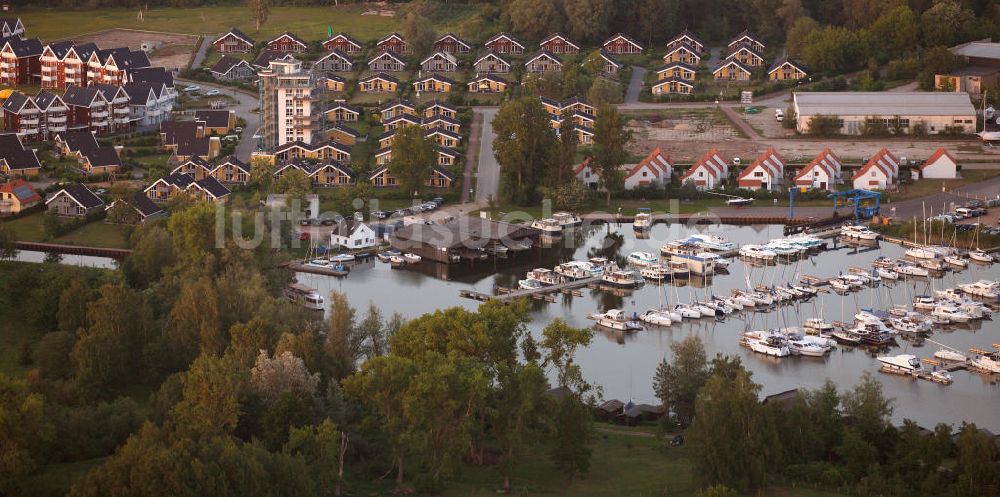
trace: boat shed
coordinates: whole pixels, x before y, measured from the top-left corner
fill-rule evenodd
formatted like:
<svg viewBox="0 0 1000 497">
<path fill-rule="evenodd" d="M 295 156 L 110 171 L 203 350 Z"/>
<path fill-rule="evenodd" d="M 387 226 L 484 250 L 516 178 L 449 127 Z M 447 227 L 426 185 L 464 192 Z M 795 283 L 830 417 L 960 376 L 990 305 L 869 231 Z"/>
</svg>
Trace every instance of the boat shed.
<svg viewBox="0 0 1000 497">
<path fill-rule="evenodd" d="M 789 411 L 795 404 L 801 396 L 798 389 L 792 389 L 782 392 L 766 396 L 763 400 L 761 404 L 777 404 L 780 409 L 784 411 Z"/>
<path fill-rule="evenodd" d="M 499 247 L 505 247 L 504 251 L 518 252 L 527 250 L 537 245 L 541 234 L 540 230 L 528 226 L 472 217 L 463 217 L 443 224 L 410 224 L 394 232 L 390 241 L 392 247 L 405 252 L 411 252 L 423 258 L 445 263 L 454 263 L 463 259 L 476 260 L 484 258 L 487 253 L 496 253 Z"/>
<path fill-rule="evenodd" d="M 867 124 L 880 124 L 889 129 L 899 128 L 911 133 L 915 125 L 922 125 L 928 134 L 936 134 L 953 131 L 972 135 L 976 130 L 976 112 L 968 93 L 960 92 L 793 92 L 793 106 L 796 117 L 796 128 L 799 133 L 809 133 L 812 119 L 819 116 L 834 118 L 840 122 L 840 133 L 848 135 L 860 135 Z"/>
</svg>

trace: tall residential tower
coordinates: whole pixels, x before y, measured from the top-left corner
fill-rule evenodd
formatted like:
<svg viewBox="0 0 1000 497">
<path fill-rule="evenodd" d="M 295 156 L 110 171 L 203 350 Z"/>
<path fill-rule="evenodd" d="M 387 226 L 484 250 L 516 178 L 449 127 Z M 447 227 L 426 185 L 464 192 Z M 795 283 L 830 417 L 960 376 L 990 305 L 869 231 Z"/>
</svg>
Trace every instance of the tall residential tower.
<svg viewBox="0 0 1000 497">
<path fill-rule="evenodd" d="M 313 116 L 312 75 L 307 71 L 303 71 L 301 62 L 294 59 L 271 61 L 269 67 L 260 72 L 260 96 L 262 148 L 269 150 L 290 142 L 299 141 L 312 144 L 313 133 L 318 130 L 319 118 Z"/>
</svg>

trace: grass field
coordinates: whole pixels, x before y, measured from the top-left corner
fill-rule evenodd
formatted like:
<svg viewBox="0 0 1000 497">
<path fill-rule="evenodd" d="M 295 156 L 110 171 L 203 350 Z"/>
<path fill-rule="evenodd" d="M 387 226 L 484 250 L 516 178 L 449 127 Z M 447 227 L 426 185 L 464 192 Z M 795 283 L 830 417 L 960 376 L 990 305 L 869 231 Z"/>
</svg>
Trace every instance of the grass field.
<svg viewBox="0 0 1000 497">
<path fill-rule="evenodd" d="M 65 235 L 50 241 L 54 243 L 73 245 L 116 248 L 126 248 L 126 241 L 124 237 L 125 226 L 107 223 L 103 221 L 93 221 Z M 40 242 L 45 240 L 45 232 L 43 224 L 44 214 L 38 213 L 6 222 L 6 226 L 14 230 L 17 240 L 33 242 Z"/>
<path fill-rule="evenodd" d="M 375 40 L 400 28 L 401 19 L 396 16 L 362 15 L 367 9 L 359 6 L 331 7 L 272 7 L 268 21 L 256 32 L 249 9 L 242 5 L 235 6 L 188 8 L 184 9 L 156 8 L 144 11 L 144 22 L 137 21 L 137 9 L 105 8 L 86 11 L 86 15 L 70 9 L 20 9 L 17 14 L 25 24 L 31 35 L 46 41 L 66 38 L 111 28 L 122 28 L 216 36 L 235 26 L 260 43 L 284 31 L 291 31 L 305 40 L 311 41 L 326 39 L 328 25 L 336 32 L 344 31 L 363 41 Z M 439 33 L 453 30 L 461 21 L 477 11 L 477 7 L 449 5 L 448 18 L 434 24 Z"/>
</svg>

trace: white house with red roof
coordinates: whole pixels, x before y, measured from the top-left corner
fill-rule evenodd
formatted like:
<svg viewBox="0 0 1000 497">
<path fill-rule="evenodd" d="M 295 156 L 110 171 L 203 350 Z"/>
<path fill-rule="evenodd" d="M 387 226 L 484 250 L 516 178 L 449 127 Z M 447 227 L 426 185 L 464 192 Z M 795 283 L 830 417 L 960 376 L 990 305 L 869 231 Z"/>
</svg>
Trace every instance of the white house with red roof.
<svg viewBox="0 0 1000 497">
<path fill-rule="evenodd" d="M 721 157 L 717 149 L 713 148 L 704 156 L 697 161 L 681 176 L 680 181 L 682 185 L 691 180 L 699 190 L 713 189 L 724 183 L 729 174 L 728 162 Z"/>
<path fill-rule="evenodd" d="M 773 148 L 769 148 L 755 159 L 755 161 L 749 166 L 745 168 L 737 178 L 738 186 L 742 188 L 757 190 L 758 189 L 771 189 L 783 183 L 784 175 L 784 165 L 783 160 Z"/>
<path fill-rule="evenodd" d="M 671 179 L 673 168 L 671 158 L 658 147 L 638 163 L 625 169 L 624 187 L 627 191 L 637 187 L 648 186 L 652 184 L 668 184 Z"/>
<path fill-rule="evenodd" d="M 928 179 L 955 179 L 957 176 L 957 160 L 943 148 L 939 148 L 934 152 L 920 168 L 920 172 L 921 178 Z"/>
<path fill-rule="evenodd" d="M 868 160 L 865 165 L 856 172 L 852 178 L 853 187 L 856 189 L 887 189 L 895 184 L 898 174 L 898 160 L 887 149 L 883 148 L 875 155 Z"/>
<path fill-rule="evenodd" d="M 587 157 L 584 161 L 574 167 L 574 173 L 575 177 L 591 189 L 597 189 L 600 182 L 600 172 L 590 166 L 591 158 Z"/>
<path fill-rule="evenodd" d="M 840 182 L 842 164 L 840 160 L 829 148 L 825 148 L 813 160 L 800 170 L 793 180 L 795 186 L 832 191 L 836 189 L 836 185 Z"/>
</svg>

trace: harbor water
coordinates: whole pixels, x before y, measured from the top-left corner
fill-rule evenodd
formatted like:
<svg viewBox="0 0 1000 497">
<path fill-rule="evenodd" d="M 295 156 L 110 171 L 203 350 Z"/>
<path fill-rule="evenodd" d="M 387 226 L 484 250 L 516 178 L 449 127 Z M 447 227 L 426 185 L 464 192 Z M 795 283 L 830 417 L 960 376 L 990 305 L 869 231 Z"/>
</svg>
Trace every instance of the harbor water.
<svg viewBox="0 0 1000 497">
<path fill-rule="evenodd" d="M 928 428 L 940 422 L 957 425 L 966 420 L 1000 433 L 1000 374 L 989 377 L 962 370 L 953 373 L 954 384 L 942 385 L 918 379 L 880 373 L 876 355 L 911 354 L 929 359 L 938 348 L 934 343 L 896 339 L 898 345 L 877 354 L 866 349 L 839 346 L 824 358 L 794 356 L 779 359 L 758 354 L 739 346 L 740 334 L 746 330 L 801 325 L 806 319 L 819 316 L 828 321 L 853 322 L 853 315 L 861 308 L 887 309 L 896 304 L 909 304 L 913 296 L 981 279 L 1000 280 L 1000 263 L 989 267 L 972 265 L 964 271 L 946 273 L 943 278 L 917 278 L 847 294 L 821 293 L 814 299 L 782 306 L 768 312 L 741 312 L 720 321 L 712 319 L 688 320 L 663 329 L 644 324 L 645 330 L 629 334 L 594 328 L 587 315 L 615 308 L 639 314 L 662 305 L 705 299 L 710 295 L 729 296 L 731 288 L 797 282 L 803 275 L 826 278 L 847 272 L 851 266 L 869 268 L 876 256 L 903 257 L 903 248 L 889 243 L 859 247 L 830 241 L 830 249 L 798 261 L 758 267 L 734 259 L 727 273 L 660 286 L 649 282 L 638 289 L 610 291 L 583 288 L 581 297 L 557 294 L 554 303 L 532 301 L 529 328 L 536 334 L 553 319 L 561 318 L 575 326 L 595 329 L 592 344 L 576 354 L 586 379 L 602 388 L 604 397 L 653 403 L 652 377 L 659 361 L 671 359 L 670 344 L 693 334 L 701 337 L 710 358 L 718 354 L 738 355 L 767 395 L 795 388 L 818 389 L 828 378 L 844 390 L 856 384 L 864 371 L 871 371 L 895 400 L 894 420 L 909 418 Z M 600 256 L 622 260 L 632 251 L 658 252 L 662 244 L 698 232 L 720 235 L 738 244 L 762 243 L 782 235 L 782 225 L 706 226 L 654 225 L 647 239 L 637 238 L 629 224 L 595 226 L 577 229 L 551 248 L 535 249 L 514 259 L 449 265 L 425 262 L 395 270 L 373 258 L 355 264 L 348 276 L 341 278 L 299 273 L 296 280 L 326 295 L 333 289 L 345 293 L 359 313 L 373 301 L 387 314 L 397 312 L 408 318 L 456 305 L 475 310 L 479 302 L 458 297 L 461 289 L 491 294 L 497 286 L 511 288 L 533 267 L 551 268 L 563 261 Z M 929 338 L 962 351 L 975 347 L 987 349 L 1000 341 L 1000 313 L 996 319 L 937 329 Z"/>
</svg>

